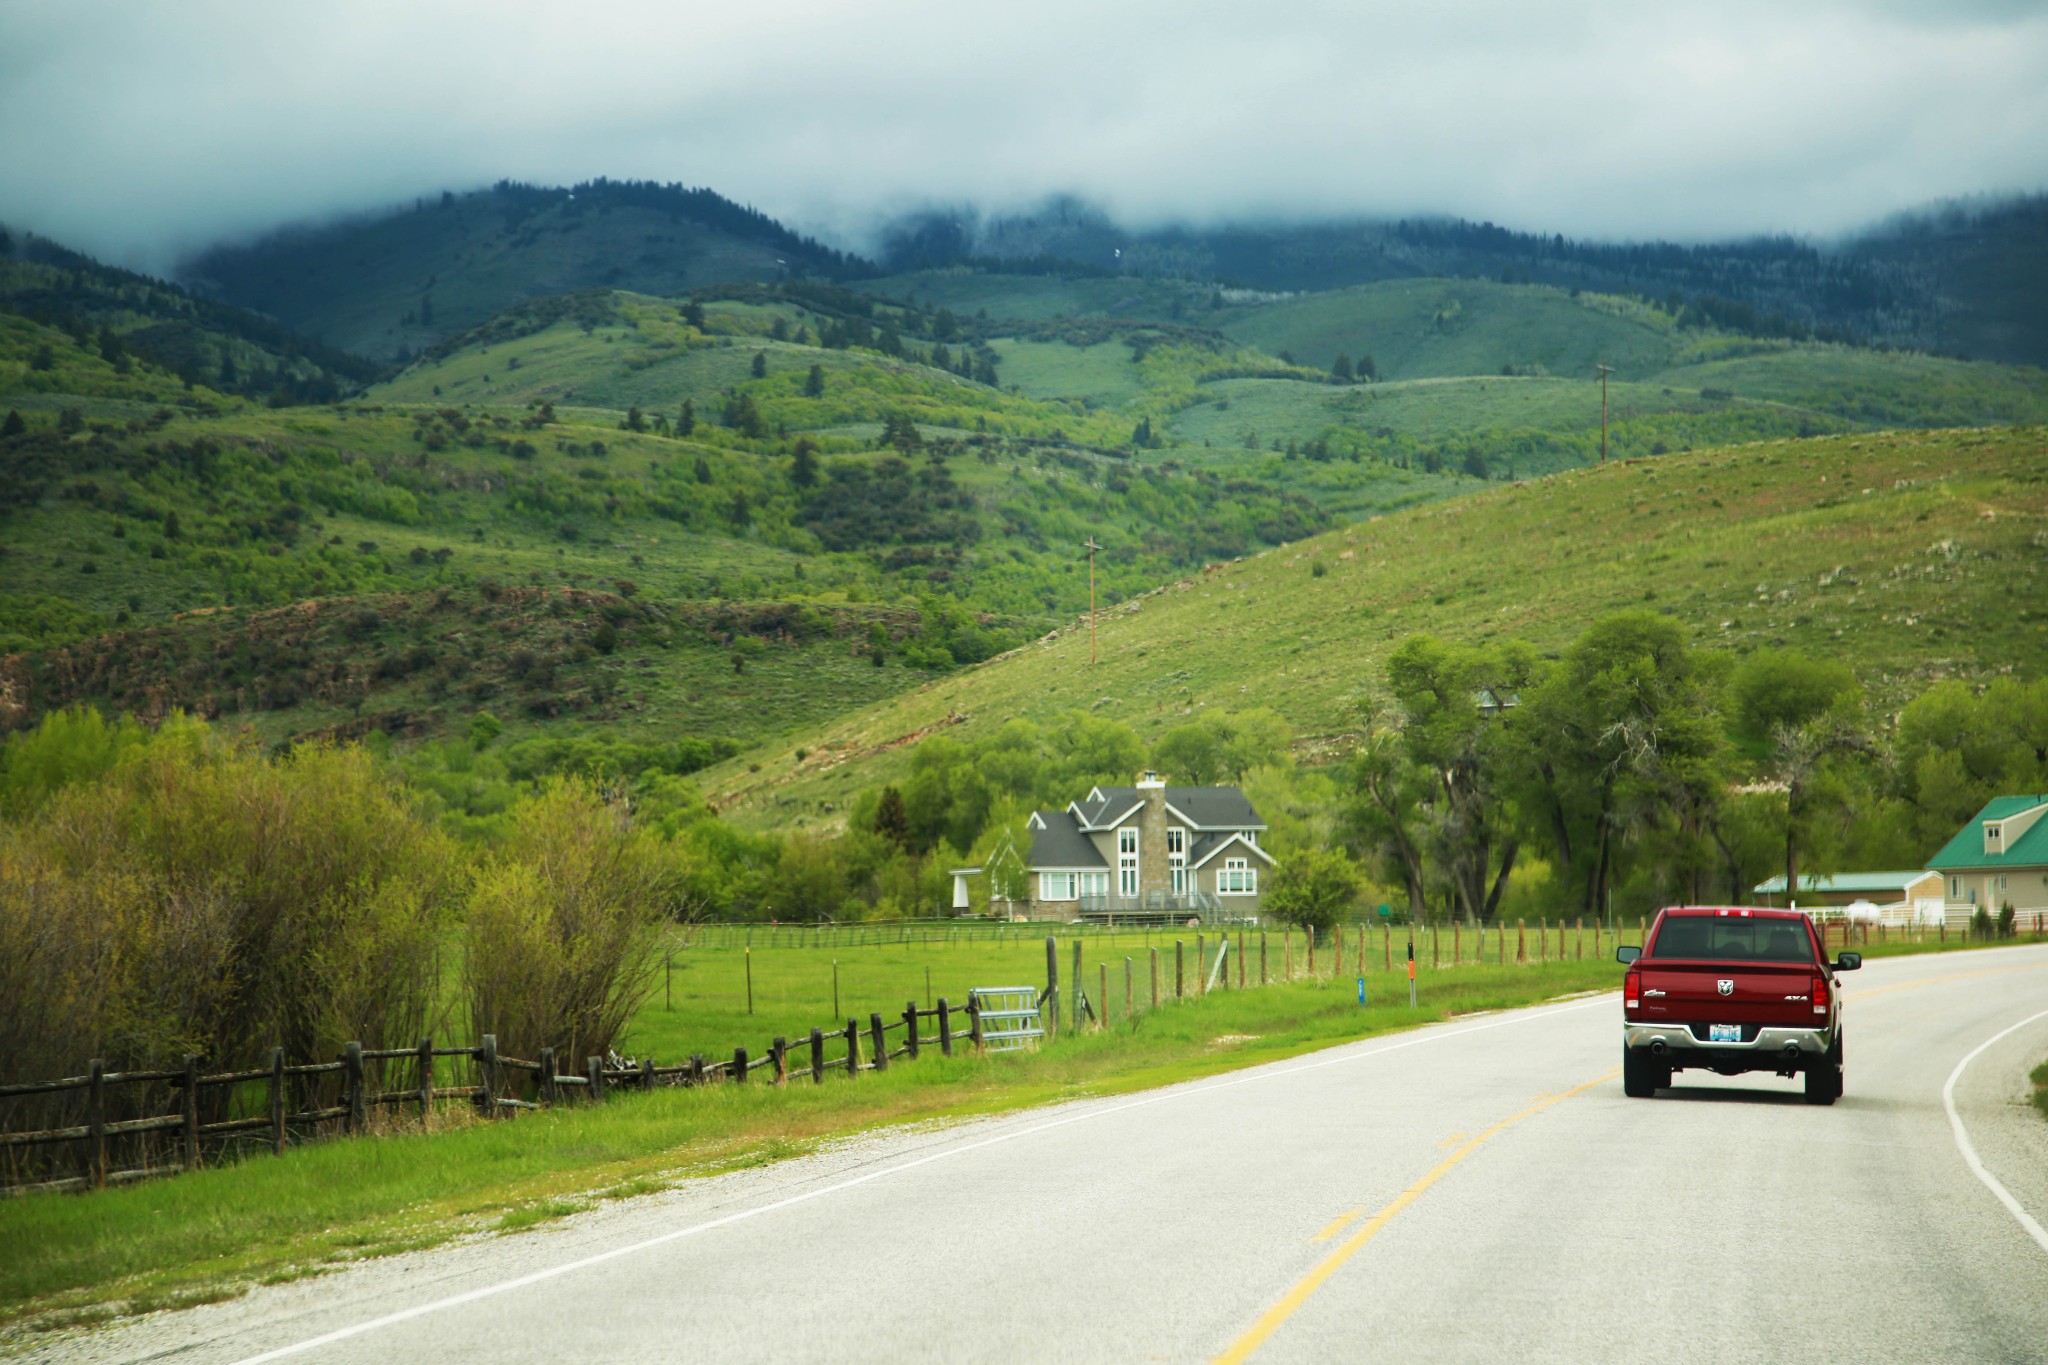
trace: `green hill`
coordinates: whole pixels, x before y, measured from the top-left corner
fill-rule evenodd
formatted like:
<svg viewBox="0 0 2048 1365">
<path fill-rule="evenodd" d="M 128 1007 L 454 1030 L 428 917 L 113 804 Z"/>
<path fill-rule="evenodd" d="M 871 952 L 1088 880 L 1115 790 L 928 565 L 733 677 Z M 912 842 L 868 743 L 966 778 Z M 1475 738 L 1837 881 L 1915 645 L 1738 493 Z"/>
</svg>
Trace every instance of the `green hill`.
<svg viewBox="0 0 2048 1365">
<path fill-rule="evenodd" d="M 266 313 L 334 345 L 384 360 L 407 356 L 476 326 L 521 301 L 594 288 L 624 288 L 662 294 L 736 281 L 777 279 L 794 274 L 837 276 L 860 264 L 708 190 L 598 179 L 563 190 L 502 182 L 489 190 L 439 196 L 402 209 L 327 224 L 283 229 L 247 245 L 215 247 L 186 263 L 184 275 L 230 301 Z"/>
<path fill-rule="evenodd" d="M 63 394 L 86 397 L 132 397 L 149 390 L 166 402 L 195 386 L 277 402 L 329 401 L 373 378 L 376 364 L 284 329 L 273 320 L 189 292 L 176 285 L 105 265 L 32 235 L 0 247 L 0 319 L 10 330 L 3 354 L 33 367 L 0 376 L 0 392 L 36 401 L 32 395 Z M 75 353 L 108 361 L 108 373 L 71 367 L 65 357 Z M 157 372 L 131 382 L 136 365 Z M 37 362 L 37 351 L 47 343 L 49 366 Z"/>
<path fill-rule="evenodd" d="M 1308 753 L 1341 750 L 1378 683 L 1387 651 L 1416 631 L 1472 641 L 1511 636 L 1556 649 L 1604 612 L 1647 604 L 1684 622 L 1697 639 L 1737 650 L 1783 644 L 1851 664 L 1881 706 L 1894 706 L 1935 678 L 2041 673 L 2048 662 L 2048 432 L 2035 429 L 1854 435 L 1733 447 L 1577 471 L 1371 521 L 1187 577 L 1102 614 L 1096 667 L 1083 620 L 1009 655 L 801 735 L 801 747 L 758 752 L 711 772 L 706 791 L 742 822 L 783 824 L 823 819 L 849 794 L 895 777 L 908 754 L 890 741 L 946 723 L 979 735 L 1016 716 L 1041 721 L 1075 709 L 1116 716 L 1150 737 L 1206 708 L 1273 707 L 1296 728 Z"/>
</svg>

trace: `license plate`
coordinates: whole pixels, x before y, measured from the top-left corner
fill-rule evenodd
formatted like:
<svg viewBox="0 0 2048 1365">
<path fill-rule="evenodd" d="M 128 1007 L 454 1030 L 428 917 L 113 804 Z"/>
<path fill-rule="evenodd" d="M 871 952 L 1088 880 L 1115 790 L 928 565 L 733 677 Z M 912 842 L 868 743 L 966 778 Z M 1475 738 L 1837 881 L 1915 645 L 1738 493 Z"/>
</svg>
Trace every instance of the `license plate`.
<svg viewBox="0 0 2048 1365">
<path fill-rule="evenodd" d="M 1742 1041 L 1740 1024 L 1727 1024 L 1715 1023 L 1710 1025 L 1709 1042 L 1714 1043 L 1738 1043 Z"/>
</svg>

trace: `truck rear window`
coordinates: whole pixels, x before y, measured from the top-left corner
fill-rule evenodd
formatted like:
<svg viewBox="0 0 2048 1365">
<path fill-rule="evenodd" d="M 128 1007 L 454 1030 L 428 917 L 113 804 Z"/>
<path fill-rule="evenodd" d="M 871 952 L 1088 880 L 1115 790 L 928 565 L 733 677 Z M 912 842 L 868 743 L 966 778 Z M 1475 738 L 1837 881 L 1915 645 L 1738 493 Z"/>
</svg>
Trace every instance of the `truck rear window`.
<svg viewBox="0 0 2048 1365">
<path fill-rule="evenodd" d="M 1667 918 L 1656 934 L 1651 957 L 1787 963 L 1804 963 L 1813 961 L 1809 938 L 1802 925 L 1787 921 L 1694 916 Z"/>
</svg>

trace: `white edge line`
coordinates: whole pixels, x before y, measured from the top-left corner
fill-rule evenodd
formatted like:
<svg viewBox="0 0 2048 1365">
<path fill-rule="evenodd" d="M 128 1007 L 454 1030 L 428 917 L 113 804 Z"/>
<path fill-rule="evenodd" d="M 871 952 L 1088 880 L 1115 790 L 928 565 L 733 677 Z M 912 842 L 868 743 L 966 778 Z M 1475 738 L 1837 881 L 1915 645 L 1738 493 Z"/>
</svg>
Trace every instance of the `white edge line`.
<svg viewBox="0 0 2048 1365">
<path fill-rule="evenodd" d="M 872 1181 L 997 1145 L 1078 1123 L 1192 1095 L 1356 1061 L 1415 1046 L 1612 1003 L 1605 998 L 1547 1008 L 1461 1029 L 1433 1031 L 1382 1046 L 1296 1065 L 1256 1071 L 1196 1085 L 1175 1088 L 1113 1106 L 1098 1108 L 954 1147 L 701 1223 L 500 1282 L 415 1306 L 238 1360 L 232 1365 L 261 1365 L 397 1324 L 553 1279 L 599 1264 L 844 1191 Z"/>
<path fill-rule="evenodd" d="M 1969 1169 L 1994 1195 L 2044 1251 L 2048 1251 L 2048 1230 L 2027 1212 L 2015 1198 L 1985 1166 L 1968 1137 L 1954 1101 L 1955 1086 L 1965 1070 L 1976 1058 L 1992 1046 L 2020 1029 L 2048 1017 L 2047 1009 L 2012 1025 L 1980 1044 L 1960 1061 L 1947 1079 L 1942 1092 L 1943 1104 L 1949 1118 L 1955 1143 Z"/>
</svg>

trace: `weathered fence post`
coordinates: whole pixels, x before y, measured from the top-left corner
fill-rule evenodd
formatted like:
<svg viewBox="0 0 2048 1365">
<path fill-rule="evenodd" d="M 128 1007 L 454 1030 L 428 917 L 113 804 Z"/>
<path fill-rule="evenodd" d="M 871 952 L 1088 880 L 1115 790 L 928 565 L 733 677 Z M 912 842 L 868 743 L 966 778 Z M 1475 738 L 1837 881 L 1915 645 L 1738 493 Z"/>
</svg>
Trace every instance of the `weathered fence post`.
<svg viewBox="0 0 2048 1365">
<path fill-rule="evenodd" d="M 344 1131 L 352 1135 L 362 1133 L 367 1126 L 367 1096 L 365 1092 L 365 1073 L 362 1044 L 358 1041 L 345 1043 L 343 1055 L 345 1085 L 347 1089 Z"/>
<path fill-rule="evenodd" d="M 482 1037 L 480 1046 L 477 1050 L 480 1084 L 476 1104 L 486 1118 L 495 1117 L 498 1088 L 498 1064 L 496 1035 L 487 1032 Z"/>
<path fill-rule="evenodd" d="M 970 994 L 966 1009 L 969 1021 L 969 1038 L 977 1056 L 985 1050 L 985 1039 L 980 1012 L 981 1008 L 979 998 Z"/>
<path fill-rule="evenodd" d="M 651 1092 L 656 1086 L 655 1065 L 651 1056 L 641 1059 L 639 1081 L 641 1090 Z"/>
<path fill-rule="evenodd" d="M 93 1189 L 105 1187 L 108 1170 L 108 1145 L 106 1132 L 105 1065 L 102 1059 L 94 1059 L 89 1063 L 87 1095 L 86 1126 L 88 1130 L 88 1182 Z"/>
<path fill-rule="evenodd" d="M 870 1025 L 872 1068 L 877 1071 L 886 1071 L 888 1064 L 888 1048 L 881 1016 L 878 1012 L 871 1012 Z"/>
<path fill-rule="evenodd" d="M 433 1102 L 433 1081 L 434 1065 L 432 1039 L 429 1035 L 419 1041 L 417 1052 L 416 1075 L 421 1122 L 424 1129 L 427 1125 Z"/>
<path fill-rule="evenodd" d="M 939 1043 L 942 1056 L 950 1057 L 953 1053 L 950 1004 L 946 997 L 939 997 L 936 1006 L 939 1031 Z"/>
<path fill-rule="evenodd" d="M 1159 951 L 1157 947 L 1153 947 L 1149 949 L 1150 963 L 1150 1007 L 1155 1010 L 1159 1007 L 1160 996 L 1160 966 Z"/>
<path fill-rule="evenodd" d="M 820 1028 L 814 1027 L 810 1030 L 809 1041 L 812 1078 L 815 1084 L 822 1084 L 824 1077 L 824 1051 L 823 1034 Z"/>
<path fill-rule="evenodd" d="M 607 1099 L 602 1057 L 591 1056 L 586 1058 L 586 1087 L 593 1101 L 601 1103 Z"/>
<path fill-rule="evenodd" d="M 558 1103 L 558 1088 L 556 1080 L 555 1053 L 553 1047 L 542 1047 L 539 1054 L 540 1072 L 538 1090 L 538 1097 L 542 1105 L 552 1107 Z"/>
<path fill-rule="evenodd" d="M 774 1083 L 778 1086 L 786 1086 L 789 1078 L 788 1065 L 788 1044 L 785 1036 L 777 1036 L 771 1042 L 771 1053 L 773 1060 Z"/>
<path fill-rule="evenodd" d="M 1239 989 L 1245 988 L 1247 983 L 1247 966 L 1245 954 L 1246 941 L 1244 931 L 1240 929 L 1237 936 L 1237 985 Z"/>
<path fill-rule="evenodd" d="M 1583 915 L 1577 921 L 1577 960 L 1584 961 L 1585 937 L 1585 925 Z"/>
<path fill-rule="evenodd" d="M 285 1055 L 283 1047 L 274 1047 L 271 1056 L 268 1100 L 271 1136 L 274 1154 L 282 1156 L 285 1150 L 287 1137 L 285 1117 Z"/>
<path fill-rule="evenodd" d="M 1291 928 L 1283 930 L 1283 981 L 1292 982 L 1292 971 Z"/>
<path fill-rule="evenodd" d="M 1383 924 L 1382 928 L 1383 936 L 1383 946 L 1384 970 L 1392 972 L 1391 946 L 1391 933 L 1390 924 Z"/>
<path fill-rule="evenodd" d="M 846 1022 L 843 1036 L 847 1047 L 845 1066 L 848 1075 L 853 1076 L 857 1074 L 859 1067 L 860 1035 L 857 1021 L 849 1018 Z"/>
<path fill-rule="evenodd" d="M 1046 940 L 1047 985 L 1044 1001 L 1047 1041 L 1051 1041 L 1057 1030 L 1060 1003 L 1058 984 L 1058 961 L 1056 939 L 1049 935 Z"/>
<path fill-rule="evenodd" d="M 904 1012 L 906 1059 L 914 1061 L 918 1059 L 920 1042 L 919 1031 L 919 1014 L 915 1001 L 908 1003 Z"/>
<path fill-rule="evenodd" d="M 1109 1025 L 1109 982 L 1107 961 L 1098 964 L 1100 998 L 1098 1002 L 1097 1021 L 1097 1029 L 1106 1029 Z"/>
<path fill-rule="evenodd" d="M 1135 1013 L 1134 980 L 1134 963 L 1130 956 L 1126 954 L 1125 961 L 1126 988 L 1125 993 L 1126 1015 L 1127 1019 L 1133 1018 Z"/>
<path fill-rule="evenodd" d="M 1084 949 L 1082 941 L 1078 936 L 1073 943 L 1073 961 L 1072 980 L 1073 984 L 1072 1021 L 1074 1032 L 1078 1035 L 1082 1029 L 1085 997 L 1082 954 Z"/>
<path fill-rule="evenodd" d="M 1461 923 L 1454 923 L 1453 927 L 1454 933 L 1454 950 L 1453 963 L 1454 967 L 1461 965 L 1462 953 L 1462 932 Z"/>
<path fill-rule="evenodd" d="M 1260 955 L 1259 983 L 1263 987 L 1269 984 L 1268 936 L 1266 931 L 1262 929 L 1259 936 Z"/>
<path fill-rule="evenodd" d="M 1183 998 L 1184 988 L 1184 941 L 1176 939 L 1175 944 L 1175 970 L 1174 995 L 1176 1000 Z"/>
<path fill-rule="evenodd" d="M 1206 994 L 1208 969 L 1206 959 L 1206 943 L 1204 935 L 1198 934 L 1196 946 L 1196 994 L 1198 998 Z"/>
<path fill-rule="evenodd" d="M 183 1093 L 181 1099 L 181 1131 L 184 1167 L 188 1170 L 197 1169 L 200 1160 L 198 1107 L 199 1073 L 197 1054 L 185 1054 L 183 1058 Z"/>
<path fill-rule="evenodd" d="M 731 1065 L 731 1076 L 736 1083 L 747 1083 L 750 1067 L 748 1049 L 744 1046 L 737 1046 L 734 1052 Z"/>
<path fill-rule="evenodd" d="M 1308 925 L 1305 932 L 1306 946 L 1307 972 L 1312 981 L 1316 975 L 1315 957 L 1316 943 L 1316 933 L 1314 925 Z"/>
</svg>

